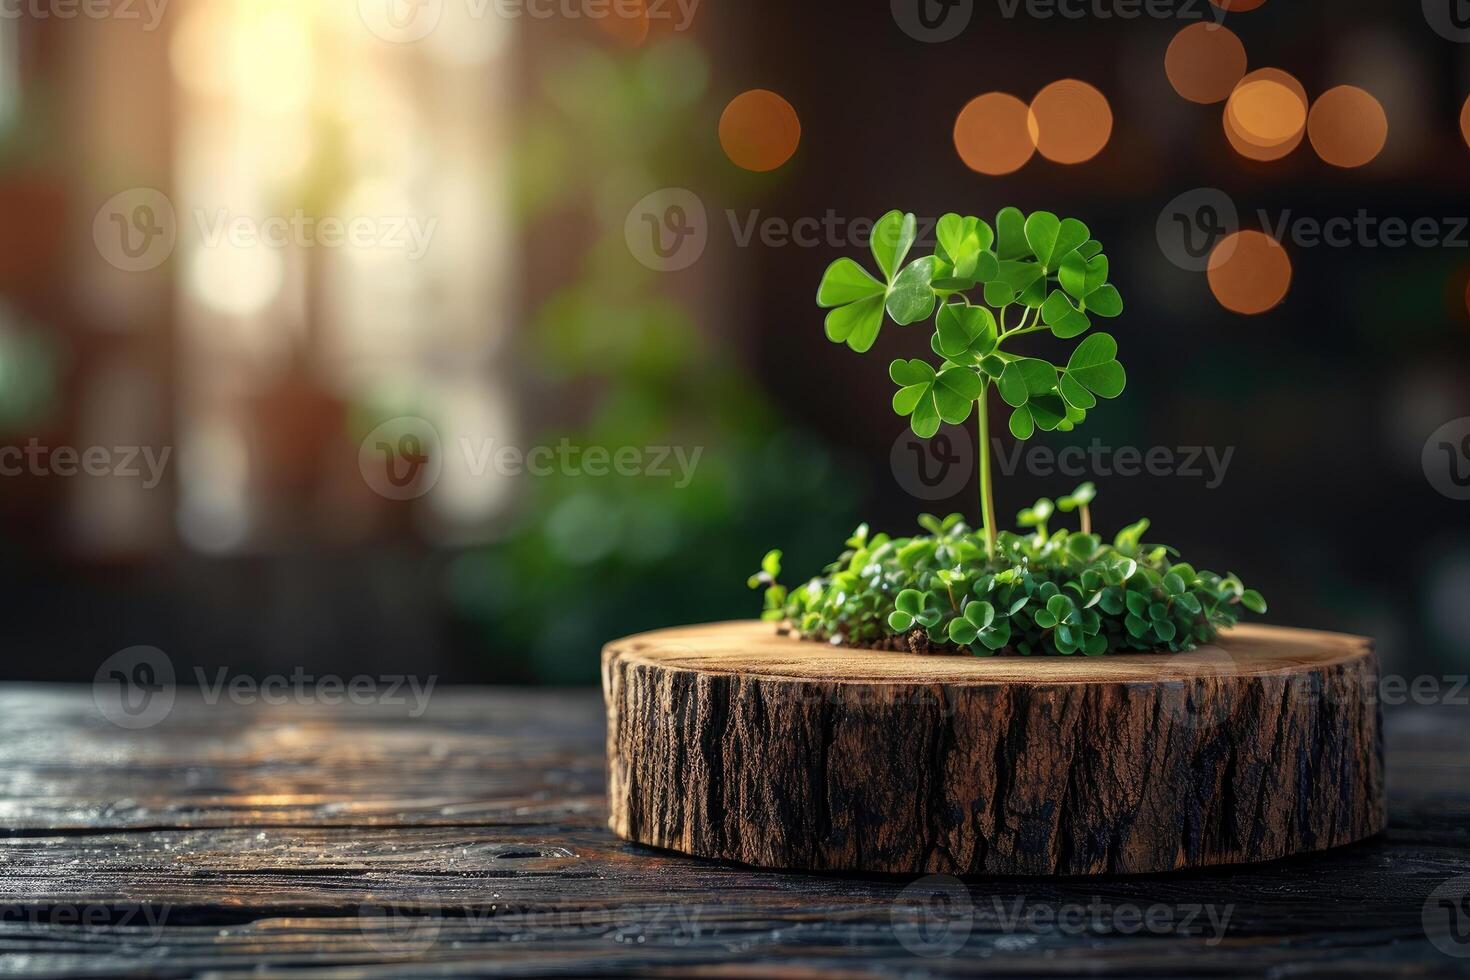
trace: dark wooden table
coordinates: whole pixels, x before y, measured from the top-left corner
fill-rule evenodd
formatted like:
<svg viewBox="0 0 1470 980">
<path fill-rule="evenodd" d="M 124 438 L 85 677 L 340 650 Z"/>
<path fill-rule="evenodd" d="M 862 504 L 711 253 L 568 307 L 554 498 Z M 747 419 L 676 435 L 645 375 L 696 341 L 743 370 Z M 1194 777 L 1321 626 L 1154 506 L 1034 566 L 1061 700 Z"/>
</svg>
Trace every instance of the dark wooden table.
<svg viewBox="0 0 1470 980">
<path fill-rule="evenodd" d="M 605 830 L 602 704 L 596 691 L 437 690 L 424 717 L 410 719 L 406 707 L 233 706 L 181 699 L 156 727 L 126 732 L 100 717 L 88 688 L 10 686 L 0 696 L 0 975 L 88 976 L 299 975 L 358 977 L 631 973 L 672 975 L 1206 975 L 1440 975 L 1470 970 L 1470 940 L 1424 924 L 1425 908 L 1449 923 L 1437 900 L 1469 882 L 1470 804 L 1470 710 L 1456 706 L 1389 710 L 1386 721 L 1391 828 L 1379 839 L 1334 852 L 1251 868 L 1120 879 L 919 881 L 779 874 L 701 862 L 622 843 Z"/>
</svg>

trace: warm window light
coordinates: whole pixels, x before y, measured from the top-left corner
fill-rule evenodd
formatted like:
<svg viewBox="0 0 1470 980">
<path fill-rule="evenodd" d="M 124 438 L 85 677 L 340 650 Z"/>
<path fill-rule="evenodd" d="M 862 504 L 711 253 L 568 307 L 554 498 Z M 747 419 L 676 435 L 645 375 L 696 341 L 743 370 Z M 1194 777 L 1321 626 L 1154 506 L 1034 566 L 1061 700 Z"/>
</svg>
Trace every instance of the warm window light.
<svg viewBox="0 0 1470 980">
<path fill-rule="evenodd" d="M 1057 163 L 1072 164 L 1082 163 L 1094 157 L 1106 146 L 1111 134 L 1113 117 L 1106 97 L 1094 86 L 1076 79 L 1064 79 L 1049 84 L 1037 94 L 1028 110 L 1028 134 L 1039 152 L 1047 159 Z"/>
<path fill-rule="evenodd" d="M 978 96 L 965 105 L 957 117 L 953 134 L 956 150 L 966 166 L 977 172 L 993 176 L 1011 173 L 1023 166 L 1037 149 L 1030 131 L 1028 106 L 1017 97 L 1004 93 L 992 92 Z"/>
<path fill-rule="evenodd" d="M 1223 114 L 1224 129 L 1233 148 L 1242 155 L 1254 160 L 1267 161 L 1283 158 L 1298 146 L 1305 132 L 1307 119 L 1307 100 L 1304 87 L 1292 76 L 1278 69 L 1264 68 L 1246 75 L 1230 95 Z"/>
<path fill-rule="evenodd" d="M 795 109 L 785 98 L 770 90 L 754 89 L 736 96 L 726 107 L 719 122 L 719 138 L 726 155 L 736 165 L 749 171 L 764 172 L 775 170 L 787 162 L 798 148 L 801 134 L 801 124 Z"/>
<path fill-rule="evenodd" d="M 1184 28 L 1172 39 L 1165 56 L 1165 72 L 1175 91 L 1185 99 L 1202 104 L 1218 103 L 1228 98 L 1246 72 L 1247 57 L 1243 44 L 1233 32 L 1223 26 L 1211 23 L 1197 23 Z"/>
<path fill-rule="evenodd" d="M 1284 248 L 1273 238 L 1261 231 L 1247 230 L 1228 235 L 1217 244 L 1209 259 L 1207 277 L 1212 292 L 1223 307 L 1234 312 L 1247 315 L 1264 312 L 1276 306 L 1286 295 L 1292 278 L 1292 267 Z"/>
<path fill-rule="evenodd" d="M 1314 148 L 1324 161 L 1337 167 L 1350 168 L 1362 166 L 1372 161 L 1383 150 L 1388 134 L 1388 120 L 1380 103 L 1369 93 L 1359 88 L 1343 85 L 1329 90 L 1321 95 L 1312 106 L 1308 121 L 1308 136 Z"/>
</svg>

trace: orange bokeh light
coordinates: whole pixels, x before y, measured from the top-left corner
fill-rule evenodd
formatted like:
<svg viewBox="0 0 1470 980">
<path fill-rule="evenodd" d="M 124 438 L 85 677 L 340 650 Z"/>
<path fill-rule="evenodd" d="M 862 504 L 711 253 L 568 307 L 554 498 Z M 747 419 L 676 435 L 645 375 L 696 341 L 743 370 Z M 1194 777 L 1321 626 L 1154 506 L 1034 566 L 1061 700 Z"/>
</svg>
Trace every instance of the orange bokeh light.
<svg viewBox="0 0 1470 980">
<path fill-rule="evenodd" d="M 1035 152 L 1036 146 L 1029 129 L 1029 110 L 1026 104 L 1016 97 L 1005 93 L 991 92 L 978 96 L 965 105 L 957 117 L 953 133 L 956 149 L 964 163 L 972 170 L 989 175 L 1001 175 L 1013 172 L 1025 164 Z"/>
<path fill-rule="evenodd" d="M 1264 68 L 1246 75 L 1230 95 L 1223 114 L 1223 124 L 1229 142 L 1238 153 L 1251 159 L 1266 161 L 1279 159 L 1290 153 L 1300 144 L 1306 129 L 1308 106 L 1305 89 L 1292 75 L 1274 68 Z"/>
<path fill-rule="evenodd" d="M 1027 114 L 1028 134 L 1039 152 L 1047 159 L 1057 163 L 1072 164 L 1082 163 L 1094 157 L 1106 146 L 1112 131 L 1113 117 L 1107 98 L 1094 86 L 1076 79 L 1064 79 L 1052 83 L 1043 88 L 1032 101 Z"/>
<path fill-rule="evenodd" d="M 1312 106 L 1308 120 L 1308 136 L 1314 148 L 1325 162 L 1343 168 L 1359 167 L 1371 162 L 1383 150 L 1388 134 L 1388 120 L 1380 103 L 1369 93 L 1359 88 L 1343 85 L 1329 90 L 1321 95 Z"/>
<path fill-rule="evenodd" d="M 1232 12 L 1244 12 L 1256 9 L 1263 4 L 1266 0 L 1210 0 L 1219 8 Z"/>
<path fill-rule="evenodd" d="M 1470 145 L 1470 99 L 1468 99 L 1462 108 L 1460 119 L 1460 124 L 1462 135 L 1467 144 Z"/>
<path fill-rule="evenodd" d="M 742 93 L 731 100 L 722 114 L 718 126 L 721 146 L 730 160 L 743 169 L 758 172 L 772 171 L 786 163 L 797 150 L 801 135 L 801 124 L 794 107 L 782 96 L 769 90 L 755 89 Z"/>
<path fill-rule="evenodd" d="M 1247 57 L 1243 44 L 1233 32 L 1223 26 L 1210 23 L 1197 23 L 1184 28 L 1172 40 L 1165 54 L 1165 70 L 1171 84 L 1179 95 L 1188 100 L 1202 104 L 1216 103 L 1228 98 L 1247 70 Z"/>
<path fill-rule="evenodd" d="M 1285 250 L 1275 239 L 1260 231 L 1246 230 L 1229 234 L 1217 244 L 1209 259 L 1207 277 L 1212 292 L 1223 307 L 1234 312 L 1248 315 L 1264 312 L 1277 305 L 1287 293 L 1292 277 L 1292 266 Z"/>
</svg>

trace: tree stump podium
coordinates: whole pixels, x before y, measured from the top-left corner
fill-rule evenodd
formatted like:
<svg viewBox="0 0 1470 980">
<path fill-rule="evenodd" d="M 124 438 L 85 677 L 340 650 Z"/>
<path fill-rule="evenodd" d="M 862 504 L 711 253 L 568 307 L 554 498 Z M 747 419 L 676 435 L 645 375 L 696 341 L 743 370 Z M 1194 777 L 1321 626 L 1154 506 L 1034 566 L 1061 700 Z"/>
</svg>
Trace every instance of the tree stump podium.
<svg viewBox="0 0 1470 980">
<path fill-rule="evenodd" d="M 779 635 L 770 623 L 736 622 L 651 632 L 612 643 L 603 652 L 603 680 L 608 713 L 610 827 L 627 840 L 707 858 L 792 870 L 1019 875 L 1129 874 L 1269 860 L 1355 842 L 1381 831 L 1386 821 L 1375 656 L 1367 639 L 1331 633 L 1257 626 L 1236 626 L 1217 643 L 1189 653 L 1056 657 L 926 656 L 837 647 Z"/>
</svg>

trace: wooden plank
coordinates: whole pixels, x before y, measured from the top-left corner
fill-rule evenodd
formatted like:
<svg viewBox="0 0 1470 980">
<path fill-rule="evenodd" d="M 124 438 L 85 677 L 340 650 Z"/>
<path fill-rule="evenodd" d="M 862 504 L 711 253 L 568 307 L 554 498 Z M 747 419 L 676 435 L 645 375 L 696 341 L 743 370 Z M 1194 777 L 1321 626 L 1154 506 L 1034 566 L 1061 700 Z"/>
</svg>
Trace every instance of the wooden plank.
<svg viewBox="0 0 1470 980">
<path fill-rule="evenodd" d="M 421 721 L 374 709 L 208 707 L 185 702 L 158 728 L 121 733 L 99 726 L 82 690 L 0 692 L 0 804 L 33 820 L 66 813 L 63 833 L 32 822 L 0 840 L 0 976 L 247 976 L 263 966 L 274 975 L 365 977 L 502 975 L 915 976 L 929 975 L 1278 976 L 1287 973 L 1448 974 L 1470 963 L 1447 957 L 1424 936 L 1423 903 L 1438 883 L 1469 872 L 1470 720 L 1454 707 L 1389 713 L 1386 727 L 1391 808 L 1388 833 L 1367 843 L 1307 857 L 1240 869 L 1139 877 L 1059 880 L 971 879 L 962 885 L 969 916 L 926 931 L 901 879 L 778 874 L 691 859 L 618 841 L 602 825 L 603 717 L 595 692 L 457 692 L 435 701 Z M 1097 910 L 1079 929 L 1043 919 L 1091 905 Z M 1138 929 L 1131 918 L 1159 907 L 1172 928 Z M 933 957 L 935 937 L 963 939 L 954 953 Z M 111 808 L 104 797 L 120 788 L 139 805 Z M 1213 928 L 1204 908 L 1230 916 L 1222 931 Z M 49 788 L 44 804 L 25 799 L 34 788 Z"/>
</svg>

